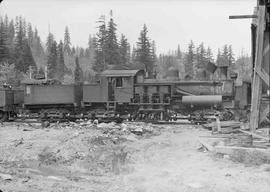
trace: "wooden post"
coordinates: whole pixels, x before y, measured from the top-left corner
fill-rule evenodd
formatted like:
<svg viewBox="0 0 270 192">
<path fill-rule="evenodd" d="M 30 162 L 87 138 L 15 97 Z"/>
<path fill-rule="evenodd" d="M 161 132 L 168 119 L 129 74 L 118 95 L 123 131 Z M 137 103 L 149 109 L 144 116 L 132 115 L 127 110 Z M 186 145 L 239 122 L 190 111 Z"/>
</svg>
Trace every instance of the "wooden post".
<svg viewBox="0 0 270 192">
<path fill-rule="evenodd" d="M 264 38 L 265 15 L 265 6 L 259 6 L 258 13 L 257 31 L 256 44 L 256 50 L 255 63 L 253 76 L 252 89 L 252 94 L 251 113 L 250 124 L 250 128 L 252 132 L 255 132 L 259 125 L 259 115 L 260 105 L 262 90 L 262 82 L 260 77 L 256 71 L 261 71 L 262 64 L 263 60 L 263 56 Z"/>
<path fill-rule="evenodd" d="M 160 115 L 160 120 L 163 120 L 164 118 L 164 112 L 161 112 Z"/>
<path fill-rule="evenodd" d="M 216 116 L 217 132 L 220 133 L 221 133 L 221 125 L 219 115 Z"/>
</svg>

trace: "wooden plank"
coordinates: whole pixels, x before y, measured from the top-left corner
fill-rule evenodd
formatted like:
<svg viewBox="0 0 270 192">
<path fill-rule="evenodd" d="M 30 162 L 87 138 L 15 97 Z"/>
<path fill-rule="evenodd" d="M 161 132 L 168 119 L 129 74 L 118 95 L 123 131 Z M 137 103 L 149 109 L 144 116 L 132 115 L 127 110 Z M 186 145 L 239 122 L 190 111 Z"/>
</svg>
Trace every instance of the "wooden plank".
<svg viewBox="0 0 270 192">
<path fill-rule="evenodd" d="M 258 128 L 259 122 L 259 113 L 261 96 L 262 88 L 262 82 L 258 74 L 254 72 L 252 87 L 252 99 L 251 108 L 250 127 L 252 132 L 256 132 L 254 131 Z M 258 17 L 257 35 L 256 40 L 256 52 L 255 65 L 255 69 L 257 69 L 261 70 L 262 63 L 263 61 L 264 33 L 265 17 L 265 6 L 259 6 Z"/>
<path fill-rule="evenodd" d="M 270 108 L 268 104 L 265 109 L 263 111 L 260 118 L 260 123 L 266 119 L 268 114 L 270 110 Z"/>
<path fill-rule="evenodd" d="M 261 152 L 268 156 L 270 156 L 270 149 L 265 147 L 261 148 L 255 147 L 248 147 L 230 146 L 213 146 L 205 141 L 201 139 L 199 139 L 199 141 L 207 150 L 212 152 L 226 154 L 230 155 L 235 154 L 235 152 L 240 150 L 245 151 L 252 153 L 253 152 Z"/>
<path fill-rule="evenodd" d="M 269 83 L 270 79 L 269 76 L 265 71 L 264 69 L 258 70 L 260 69 L 255 69 L 255 71 L 265 83 L 269 86 L 270 86 L 270 81 Z"/>
<path fill-rule="evenodd" d="M 230 146 L 215 146 L 214 152 L 219 153 L 231 155 L 236 154 L 234 153 L 240 150 L 242 151 L 246 151 L 250 153 L 257 152 L 261 152 L 270 157 L 270 149 L 268 148 L 255 148 L 257 147 L 251 148 L 244 147 Z"/>
<path fill-rule="evenodd" d="M 268 44 L 264 49 L 264 55 L 269 54 L 270 50 L 270 45 Z"/>
<path fill-rule="evenodd" d="M 257 15 L 233 15 L 228 17 L 230 18 L 228 19 L 248 19 L 257 18 Z"/>
<path fill-rule="evenodd" d="M 248 134 L 254 136 L 252 137 L 263 139 L 267 141 L 270 141 L 270 137 L 263 136 L 250 131 L 246 131 L 241 129 L 239 129 L 240 132 Z"/>
<path fill-rule="evenodd" d="M 205 141 L 201 139 L 198 139 L 199 142 L 209 151 L 214 151 L 214 147 L 213 146 L 209 144 Z"/>
</svg>

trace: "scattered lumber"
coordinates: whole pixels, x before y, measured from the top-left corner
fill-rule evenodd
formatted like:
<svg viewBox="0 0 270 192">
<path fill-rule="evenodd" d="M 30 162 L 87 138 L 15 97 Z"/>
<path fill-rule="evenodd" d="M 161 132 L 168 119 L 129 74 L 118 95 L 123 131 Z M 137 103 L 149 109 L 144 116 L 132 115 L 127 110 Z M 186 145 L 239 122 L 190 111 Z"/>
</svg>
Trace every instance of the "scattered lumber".
<svg viewBox="0 0 270 192">
<path fill-rule="evenodd" d="M 229 129 L 229 128 L 233 129 L 237 129 L 241 127 L 241 123 L 236 121 L 220 121 L 220 125 L 221 129 Z M 204 124 L 203 127 L 205 127 L 207 129 L 212 130 L 213 128 L 217 129 L 217 123 L 215 122 L 211 122 L 213 123 Z"/>
<path fill-rule="evenodd" d="M 245 130 L 239 129 L 240 132 L 245 133 L 249 135 L 251 135 L 256 138 L 262 139 L 267 141 L 270 142 L 270 135 L 267 136 L 269 137 L 261 135 L 257 133 L 251 131 L 247 131 Z"/>
<path fill-rule="evenodd" d="M 166 125 L 170 124 L 175 125 L 190 124 L 190 122 L 188 121 L 155 121 L 151 123 L 156 124 L 166 124 Z"/>
</svg>

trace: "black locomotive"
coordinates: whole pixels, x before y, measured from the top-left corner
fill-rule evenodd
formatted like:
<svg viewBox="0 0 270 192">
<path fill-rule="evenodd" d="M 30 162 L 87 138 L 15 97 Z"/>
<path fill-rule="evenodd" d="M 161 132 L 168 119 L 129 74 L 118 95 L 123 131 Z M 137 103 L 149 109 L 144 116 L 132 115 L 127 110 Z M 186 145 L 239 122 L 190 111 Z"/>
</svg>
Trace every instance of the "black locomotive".
<svg viewBox="0 0 270 192">
<path fill-rule="evenodd" d="M 187 81 L 175 79 L 146 79 L 144 70 L 106 70 L 100 74 L 97 81 L 87 84 L 80 84 L 64 85 L 46 80 L 32 80 L 22 81 L 22 89 L 12 89 L 9 87 L 3 87 L 0 91 L 0 118 L 2 121 L 18 117 L 34 117 L 44 119 L 65 119 L 88 118 L 95 118 L 103 109 L 105 117 L 112 111 L 119 116 L 131 119 L 146 120 L 146 119 L 159 120 L 168 120 L 176 117 L 176 114 L 189 115 L 194 113 L 195 111 L 209 109 L 221 110 L 225 108 L 233 108 L 236 106 L 244 108 L 249 105 L 250 101 L 249 91 L 246 91 L 250 85 L 245 89 L 236 86 L 234 80 L 212 81 Z"/>
</svg>

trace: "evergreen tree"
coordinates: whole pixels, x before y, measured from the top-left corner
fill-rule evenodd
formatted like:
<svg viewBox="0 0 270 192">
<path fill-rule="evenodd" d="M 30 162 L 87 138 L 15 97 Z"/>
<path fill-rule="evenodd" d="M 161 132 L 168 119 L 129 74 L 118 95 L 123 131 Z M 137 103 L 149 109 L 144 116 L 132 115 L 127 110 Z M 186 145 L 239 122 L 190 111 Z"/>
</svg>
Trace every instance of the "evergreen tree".
<svg viewBox="0 0 270 192">
<path fill-rule="evenodd" d="M 35 27 L 33 42 L 33 49 L 35 49 L 39 57 L 43 56 L 44 55 L 44 51 L 42 46 L 41 44 L 41 40 L 38 34 L 38 32 L 36 28 Z M 52 41 L 54 39 L 51 37 L 50 36 L 51 40 L 48 41 Z M 52 42 L 48 43 L 51 44 L 51 43 Z"/>
<path fill-rule="evenodd" d="M 228 54 L 229 54 L 228 50 L 228 46 L 226 45 L 224 45 L 223 48 L 222 53 L 220 58 L 221 60 L 220 59 L 220 64 L 223 66 L 229 66 Z"/>
<path fill-rule="evenodd" d="M 7 40 L 7 44 L 9 51 L 9 63 L 15 63 L 14 54 L 14 42 L 15 32 L 14 23 L 12 19 L 11 22 L 10 20 L 7 28 L 8 29 L 7 32 L 8 39 Z"/>
<path fill-rule="evenodd" d="M 119 50 L 120 54 L 120 64 L 123 65 L 128 65 L 130 61 L 130 46 L 128 42 L 126 37 L 123 34 L 121 35 L 120 44 Z"/>
<path fill-rule="evenodd" d="M 56 41 L 53 41 L 52 45 L 48 48 L 50 48 L 49 51 L 47 63 L 48 77 L 48 78 L 53 79 L 51 78 L 55 78 L 56 74 L 57 62 L 57 45 Z"/>
<path fill-rule="evenodd" d="M 193 66 L 198 69 L 203 69 L 205 66 L 206 50 L 205 52 L 204 44 L 202 43 L 197 47 L 196 52 L 196 66 Z"/>
<path fill-rule="evenodd" d="M 0 63 L 3 62 L 7 62 L 9 58 L 9 54 L 8 41 L 8 30 L 5 25 L 1 17 L 0 20 Z"/>
<path fill-rule="evenodd" d="M 151 47 L 150 51 L 151 49 L 151 55 L 152 61 L 153 65 L 152 63 L 153 67 L 153 77 L 156 78 L 157 74 L 157 69 L 155 68 L 157 68 L 156 64 L 157 62 L 156 47 L 155 41 L 152 41 L 151 43 Z"/>
<path fill-rule="evenodd" d="M 23 59 L 23 66 L 24 68 L 20 71 L 24 72 L 29 71 L 29 70 L 31 66 L 31 70 L 34 75 L 36 71 L 36 64 L 34 60 L 30 46 L 27 39 L 25 39 L 23 45 L 22 55 Z"/>
<path fill-rule="evenodd" d="M 137 61 L 141 64 L 143 64 L 144 68 L 148 75 L 148 77 L 152 78 L 153 76 L 153 68 L 154 66 L 153 59 L 151 51 L 151 48 L 150 41 L 147 35 L 148 31 L 146 26 L 145 23 L 141 32 L 140 31 L 140 36 L 137 43 L 136 56 L 136 61 Z"/>
<path fill-rule="evenodd" d="M 69 30 L 67 26 L 65 27 L 64 40 L 64 52 L 68 54 L 69 56 L 71 54 L 71 50 L 70 46 L 71 48 L 71 43 Z"/>
<path fill-rule="evenodd" d="M 196 74 L 198 80 L 199 79 L 203 80 L 207 80 L 210 78 L 210 74 L 207 71 L 207 66 L 209 61 L 208 60 L 207 55 L 207 51 L 204 46 L 204 43 L 201 43 L 198 48 L 197 56 L 196 67 L 197 72 L 200 72 Z M 211 54 L 211 53 L 212 52 L 208 53 Z"/>
<path fill-rule="evenodd" d="M 34 33 L 32 29 L 31 23 L 29 23 L 27 27 L 27 33 L 28 43 L 31 47 L 32 43 L 33 45 Z"/>
<path fill-rule="evenodd" d="M 110 18 L 110 20 L 108 24 L 106 35 L 105 44 L 105 51 L 104 49 L 105 55 L 105 63 L 111 65 L 119 65 L 120 63 L 120 59 L 119 48 L 117 40 L 116 31 L 117 30 L 116 26 L 117 26 L 114 22 L 113 18 Z"/>
<path fill-rule="evenodd" d="M 95 54 L 95 50 L 96 38 L 91 36 L 91 34 L 89 37 L 88 44 L 89 58 L 92 64 L 94 63 Z"/>
<path fill-rule="evenodd" d="M 79 55 L 80 57 L 84 57 L 85 55 L 85 50 L 83 48 L 79 48 Z"/>
<path fill-rule="evenodd" d="M 57 72 L 57 76 L 60 81 L 63 81 L 65 72 L 65 65 L 64 58 L 63 47 L 63 43 L 61 40 L 58 45 L 58 52 L 57 50 L 58 55 L 57 70 L 56 70 Z"/>
<path fill-rule="evenodd" d="M 185 62 L 184 64 L 185 68 L 185 72 L 186 76 L 190 76 L 188 77 L 193 78 L 194 72 L 194 68 L 193 66 L 195 58 L 194 48 L 195 48 L 193 41 L 191 40 L 188 46 L 188 51 L 185 58 Z"/>
<path fill-rule="evenodd" d="M 208 62 L 213 62 L 213 55 L 212 51 L 210 47 L 208 47 L 206 53 L 206 58 Z"/>
<path fill-rule="evenodd" d="M 98 28 L 98 32 L 94 41 L 93 44 L 95 48 L 95 57 L 94 59 L 95 61 L 93 65 L 93 70 L 97 72 L 101 72 L 107 68 L 106 60 L 105 56 L 106 52 L 105 53 L 106 45 L 107 32 L 106 29 L 105 17 L 106 16 L 102 15 L 97 22 L 99 24 Z"/>
<path fill-rule="evenodd" d="M 221 52 L 219 48 L 218 51 L 216 61 L 217 66 L 220 66 L 221 64 Z"/>
<path fill-rule="evenodd" d="M 228 50 L 228 59 L 229 67 L 233 67 L 233 69 L 235 65 L 235 61 L 234 54 L 232 49 L 232 45 L 229 45 Z"/>
<path fill-rule="evenodd" d="M 74 80 L 76 84 L 78 84 L 82 83 L 83 76 L 83 72 L 80 66 L 79 61 L 79 59 L 76 55 L 75 61 L 75 65 L 74 78 L 75 78 Z"/>
<path fill-rule="evenodd" d="M 32 55 L 31 49 L 28 43 L 28 40 L 26 36 L 26 31 L 25 20 L 21 17 L 16 17 L 16 28 L 15 47 L 14 57 L 15 63 L 15 69 L 19 71 L 21 71 L 25 73 L 28 71 L 30 66 L 33 67 L 37 66 L 36 65 Z"/>
<path fill-rule="evenodd" d="M 71 55 L 75 55 L 76 54 L 76 50 L 75 47 L 72 47 L 71 51 Z"/>
<path fill-rule="evenodd" d="M 47 38 L 46 44 L 47 54 L 51 54 L 50 53 L 52 45 L 54 42 L 54 37 L 52 33 L 49 33 L 49 34 Z"/>
<path fill-rule="evenodd" d="M 12 19 L 9 23 L 8 32 L 8 44 L 10 47 L 10 49 L 13 48 L 13 42 L 14 44 L 13 40 L 14 42 L 15 32 L 14 23 Z"/>
<path fill-rule="evenodd" d="M 131 62 L 134 63 L 136 59 L 136 51 L 137 53 L 135 46 L 133 45 L 132 49 L 131 58 Z"/>
<path fill-rule="evenodd" d="M 45 73 L 43 68 L 41 66 L 38 70 L 38 74 L 39 78 L 43 78 L 41 79 L 45 78 Z"/>
<path fill-rule="evenodd" d="M 240 56 L 236 59 L 235 63 L 235 67 L 234 70 L 238 72 L 238 78 L 241 79 L 250 79 L 250 78 L 252 75 L 252 66 L 251 62 L 252 64 L 251 57 L 249 55 L 242 52 Z"/>
</svg>

